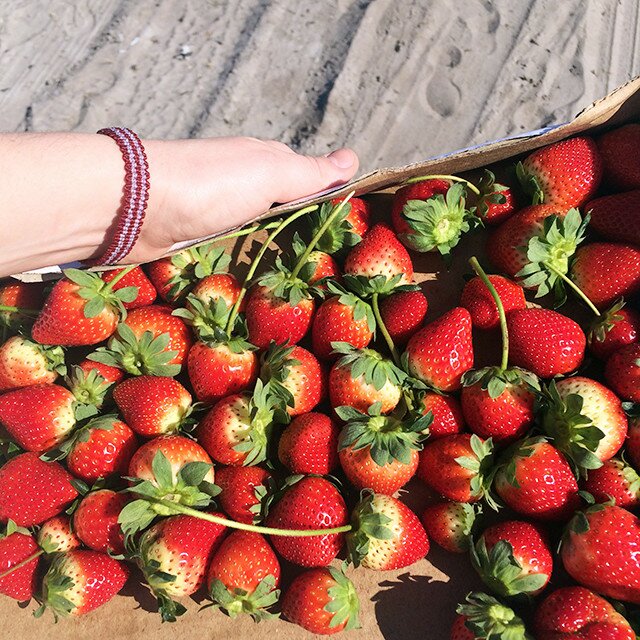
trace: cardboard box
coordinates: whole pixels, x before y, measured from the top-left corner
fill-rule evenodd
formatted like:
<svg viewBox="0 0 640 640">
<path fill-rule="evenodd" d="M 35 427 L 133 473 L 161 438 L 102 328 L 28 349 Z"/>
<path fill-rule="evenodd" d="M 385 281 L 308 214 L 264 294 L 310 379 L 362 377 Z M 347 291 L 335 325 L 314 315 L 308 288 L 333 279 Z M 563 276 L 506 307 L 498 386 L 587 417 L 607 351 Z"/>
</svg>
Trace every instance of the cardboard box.
<svg viewBox="0 0 640 640">
<path fill-rule="evenodd" d="M 61 620 L 55 628 L 49 614 L 37 621 L 30 615 L 33 605 L 21 612 L 14 601 L 0 596 L 0 619 L 3 623 L 2 636 L 17 640 L 34 640 L 54 636 L 60 640 L 141 640 L 212 640 L 278 637 L 283 640 L 305 640 L 316 637 L 293 625 L 280 620 L 268 621 L 256 625 L 249 619 L 231 620 L 216 609 L 198 610 L 203 596 L 185 602 L 189 610 L 176 624 L 162 624 L 158 614 L 147 612 L 154 609 L 154 600 L 144 588 L 138 587 L 134 576 L 120 596 L 106 606 L 84 618 Z M 482 588 L 466 557 L 447 554 L 434 544 L 426 559 L 407 569 L 382 573 L 360 569 L 349 572 L 360 594 L 362 630 L 350 632 L 343 637 L 371 640 L 445 640 L 448 636 L 456 605 L 471 589 Z M 372 193 L 371 200 L 380 216 L 389 211 L 390 194 L 407 178 L 429 174 L 462 174 L 495 163 L 511 164 L 513 159 L 534 149 L 583 132 L 595 133 L 605 128 L 640 119 L 640 76 L 617 89 L 582 112 L 570 123 L 524 134 L 404 167 L 378 170 L 332 192 L 331 197 L 344 195 L 355 189 L 357 195 Z M 458 303 L 464 273 L 469 272 L 466 260 L 472 255 L 482 256 L 485 233 L 467 236 L 454 251 L 454 263 L 449 271 L 439 256 L 431 254 L 413 254 L 416 275 L 429 301 L 428 321 Z M 264 233 L 243 240 L 230 247 L 241 272 L 256 242 L 264 238 Z M 329 193 L 274 208 L 256 219 L 276 216 L 328 198 Z M 405 494 L 408 503 L 419 513 L 429 496 L 414 482 Z M 481 360 L 495 358 L 494 344 L 484 344 L 481 336 L 476 342 Z M 284 585 L 295 568 L 284 567 Z"/>
</svg>

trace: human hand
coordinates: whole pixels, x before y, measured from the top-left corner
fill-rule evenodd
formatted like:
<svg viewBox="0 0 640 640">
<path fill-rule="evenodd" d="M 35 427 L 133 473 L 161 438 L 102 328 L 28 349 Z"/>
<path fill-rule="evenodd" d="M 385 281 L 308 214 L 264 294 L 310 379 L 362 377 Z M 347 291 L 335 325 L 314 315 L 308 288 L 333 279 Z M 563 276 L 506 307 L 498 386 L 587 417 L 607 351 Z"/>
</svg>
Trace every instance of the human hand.
<svg viewBox="0 0 640 640">
<path fill-rule="evenodd" d="M 272 204 L 291 201 L 348 181 L 358 169 L 358 158 L 352 150 L 342 149 L 323 157 L 304 156 L 296 153 L 283 143 L 243 137 L 144 142 L 149 162 L 151 189 L 146 218 L 138 242 L 125 262 L 144 262 L 157 258 L 170 250 L 175 243 L 204 237 L 241 225 L 269 208 Z"/>
</svg>

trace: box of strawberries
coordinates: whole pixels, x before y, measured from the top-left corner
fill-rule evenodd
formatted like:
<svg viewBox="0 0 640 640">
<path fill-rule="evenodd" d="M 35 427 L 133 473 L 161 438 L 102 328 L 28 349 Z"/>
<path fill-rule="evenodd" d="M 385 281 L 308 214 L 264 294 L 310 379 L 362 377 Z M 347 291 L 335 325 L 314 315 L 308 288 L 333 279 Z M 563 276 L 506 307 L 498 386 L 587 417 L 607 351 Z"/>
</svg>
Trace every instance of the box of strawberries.
<svg viewBox="0 0 640 640">
<path fill-rule="evenodd" d="M 329 194 L 274 208 L 246 227 L 196 244 L 150 264 L 97 273 L 68 268 L 55 282 L 0 281 L 0 613 L 14 638 L 105 638 L 306 638 L 343 632 L 348 637 L 410 639 L 634 639 L 640 616 L 640 318 L 640 78 L 589 107 L 572 122 L 409 166 L 373 172 Z"/>
</svg>

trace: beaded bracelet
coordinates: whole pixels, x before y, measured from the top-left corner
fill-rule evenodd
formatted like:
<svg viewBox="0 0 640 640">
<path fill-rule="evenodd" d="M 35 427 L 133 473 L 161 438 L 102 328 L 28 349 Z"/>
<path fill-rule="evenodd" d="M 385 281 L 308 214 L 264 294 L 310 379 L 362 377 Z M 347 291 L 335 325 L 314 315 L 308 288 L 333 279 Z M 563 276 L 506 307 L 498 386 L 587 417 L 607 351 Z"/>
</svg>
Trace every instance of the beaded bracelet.
<svg viewBox="0 0 640 640">
<path fill-rule="evenodd" d="M 128 128 L 114 127 L 100 129 L 97 133 L 111 137 L 117 144 L 122 154 L 125 166 L 125 175 L 124 198 L 114 236 L 105 253 L 99 258 L 91 263 L 96 266 L 115 264 L 124 259 L 131 251 L 139 236 L 145 216 L 150 184 L 147 158 L 142 143 L 137 135 Z"/>
</svg>

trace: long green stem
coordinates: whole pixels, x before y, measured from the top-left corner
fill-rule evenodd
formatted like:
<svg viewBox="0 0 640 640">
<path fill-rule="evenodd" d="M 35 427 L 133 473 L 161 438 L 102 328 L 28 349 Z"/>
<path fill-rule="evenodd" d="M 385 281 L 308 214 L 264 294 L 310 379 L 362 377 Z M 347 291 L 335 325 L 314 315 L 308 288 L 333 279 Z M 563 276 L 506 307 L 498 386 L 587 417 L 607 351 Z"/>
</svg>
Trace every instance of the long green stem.
<svg viewBox="0 0 640 640">
<path fill-rule="evenodd" d="M 480 195 L 480 190 L 472 183 L 465 179 L 461 178 L 457 176 L 436 174 L 432 175 L 420 176 L 412 178 L 405 181 L 405 184 L 411 184 L 428 180 L 447 180 L 466 184 L 470 190 L 474 192 L 476 195 Z"/>
<path fill-rule="evenodd" d="M 379 295 L 377 292 L 372 295 L 372 306 L 377 325 L 380 330 L 391 353 L 393 359 L 396 366 L 401 366 L 400 357 L 396 347 L 381 316 L 379 308 L 379 303 L 378 299 Z"/>
<path fill-rule="evenodd" d="M 105 287 L 105 292 L 112 291 L 115 285 L 131 271 L 139 265 L 134 264 L 125 267 L 108 283 L 106 289 Z"/>
<path fill-rule="evenodd" d="M 0 574 L 0 579 L 2 579 L 9 575 L 15 571 L 28 564 L 38 557 L 44 553 L 44 550 L 40 549 L 36 552 L 35 552 L 20 562 L 12 566 Z"/>
<path fill-rule="evenodd" d="M 600 317 L 601 313 L 588 297 L 571 279 L 548 263 L 543 263 L 545 267 L 554 273 L 564 281 L 585 303 L 596 316 L 596 317 Z"/>
<path fill-rule="evenodd" d="M 0 305 L 0 312 L 8 312 L 19 313 L 23 315 L 37 315 L 41 312 L 39 310 L 22 308 L 17 307 L 13 306 Z"/>
<path fill-rule="evenodd" d="M 153 498 L 144 498 L 151 502 L 174 510 L 175 512 L 194 517 L 231 528 L 258 533 L 265 535 L 278 535 L 286 537 L 309 537 L 319 535 L 337 534 L 352 531 L 352 525 L 345 525 L 338 527 L 313 530 L 303 530 L 283 529 L 242 523 L 231 520 L 205 512 L 199 511 L 190 507 L 166 500 Z"/>
<path fill-rule="evenodd" d="M 269 246 L 284 228 L 302 216 L 318 209 L 317 204 L 304 208 L 294 213 L 287 218 L 281 221 L 264 242 L 253 261 L 245 278 L 242 288 L 236 301 L 230 313 L 225 330 L 228 336 L 231 333 L 243 299 L 246 294 L 249 285 L 262 258 L 266 252 Z"/>
<path fill-rule="evenodd" d="M 304 265 L 306 264 L 311 253 L 328 228 L 330 227 L 334 220 L 347 203 L 354 195 L 356 191 L 352 191 L 338 204 L 327 218 L 323 225 L 321 226 L 312 238 L 307 247 L 295 266 L 290 277 L 291 280 L 295 279 Z"/>
<path fill-rule="evenodd" d="M 476 257 L 469 258 L 469 263 L 475 272 L 485 285 L 489 291 L 497 307 L 499 318 L 502 340 L 502 356 L 500 368 L 503 372 L 508 367 L 509 345 L 509 340 L 507 323 L 503 304 L 495 288 L 480 265 Z"/>
<path fill-rule="evenodd" d="M 251 227 L 247 227 L 215 237 L 213 241 L 217 242 L 245 236 L 252 234 L 252 233 L 275 228 L 280 224 L 280 220 L 267 223 L 260 223 Z"/>
</svg>

